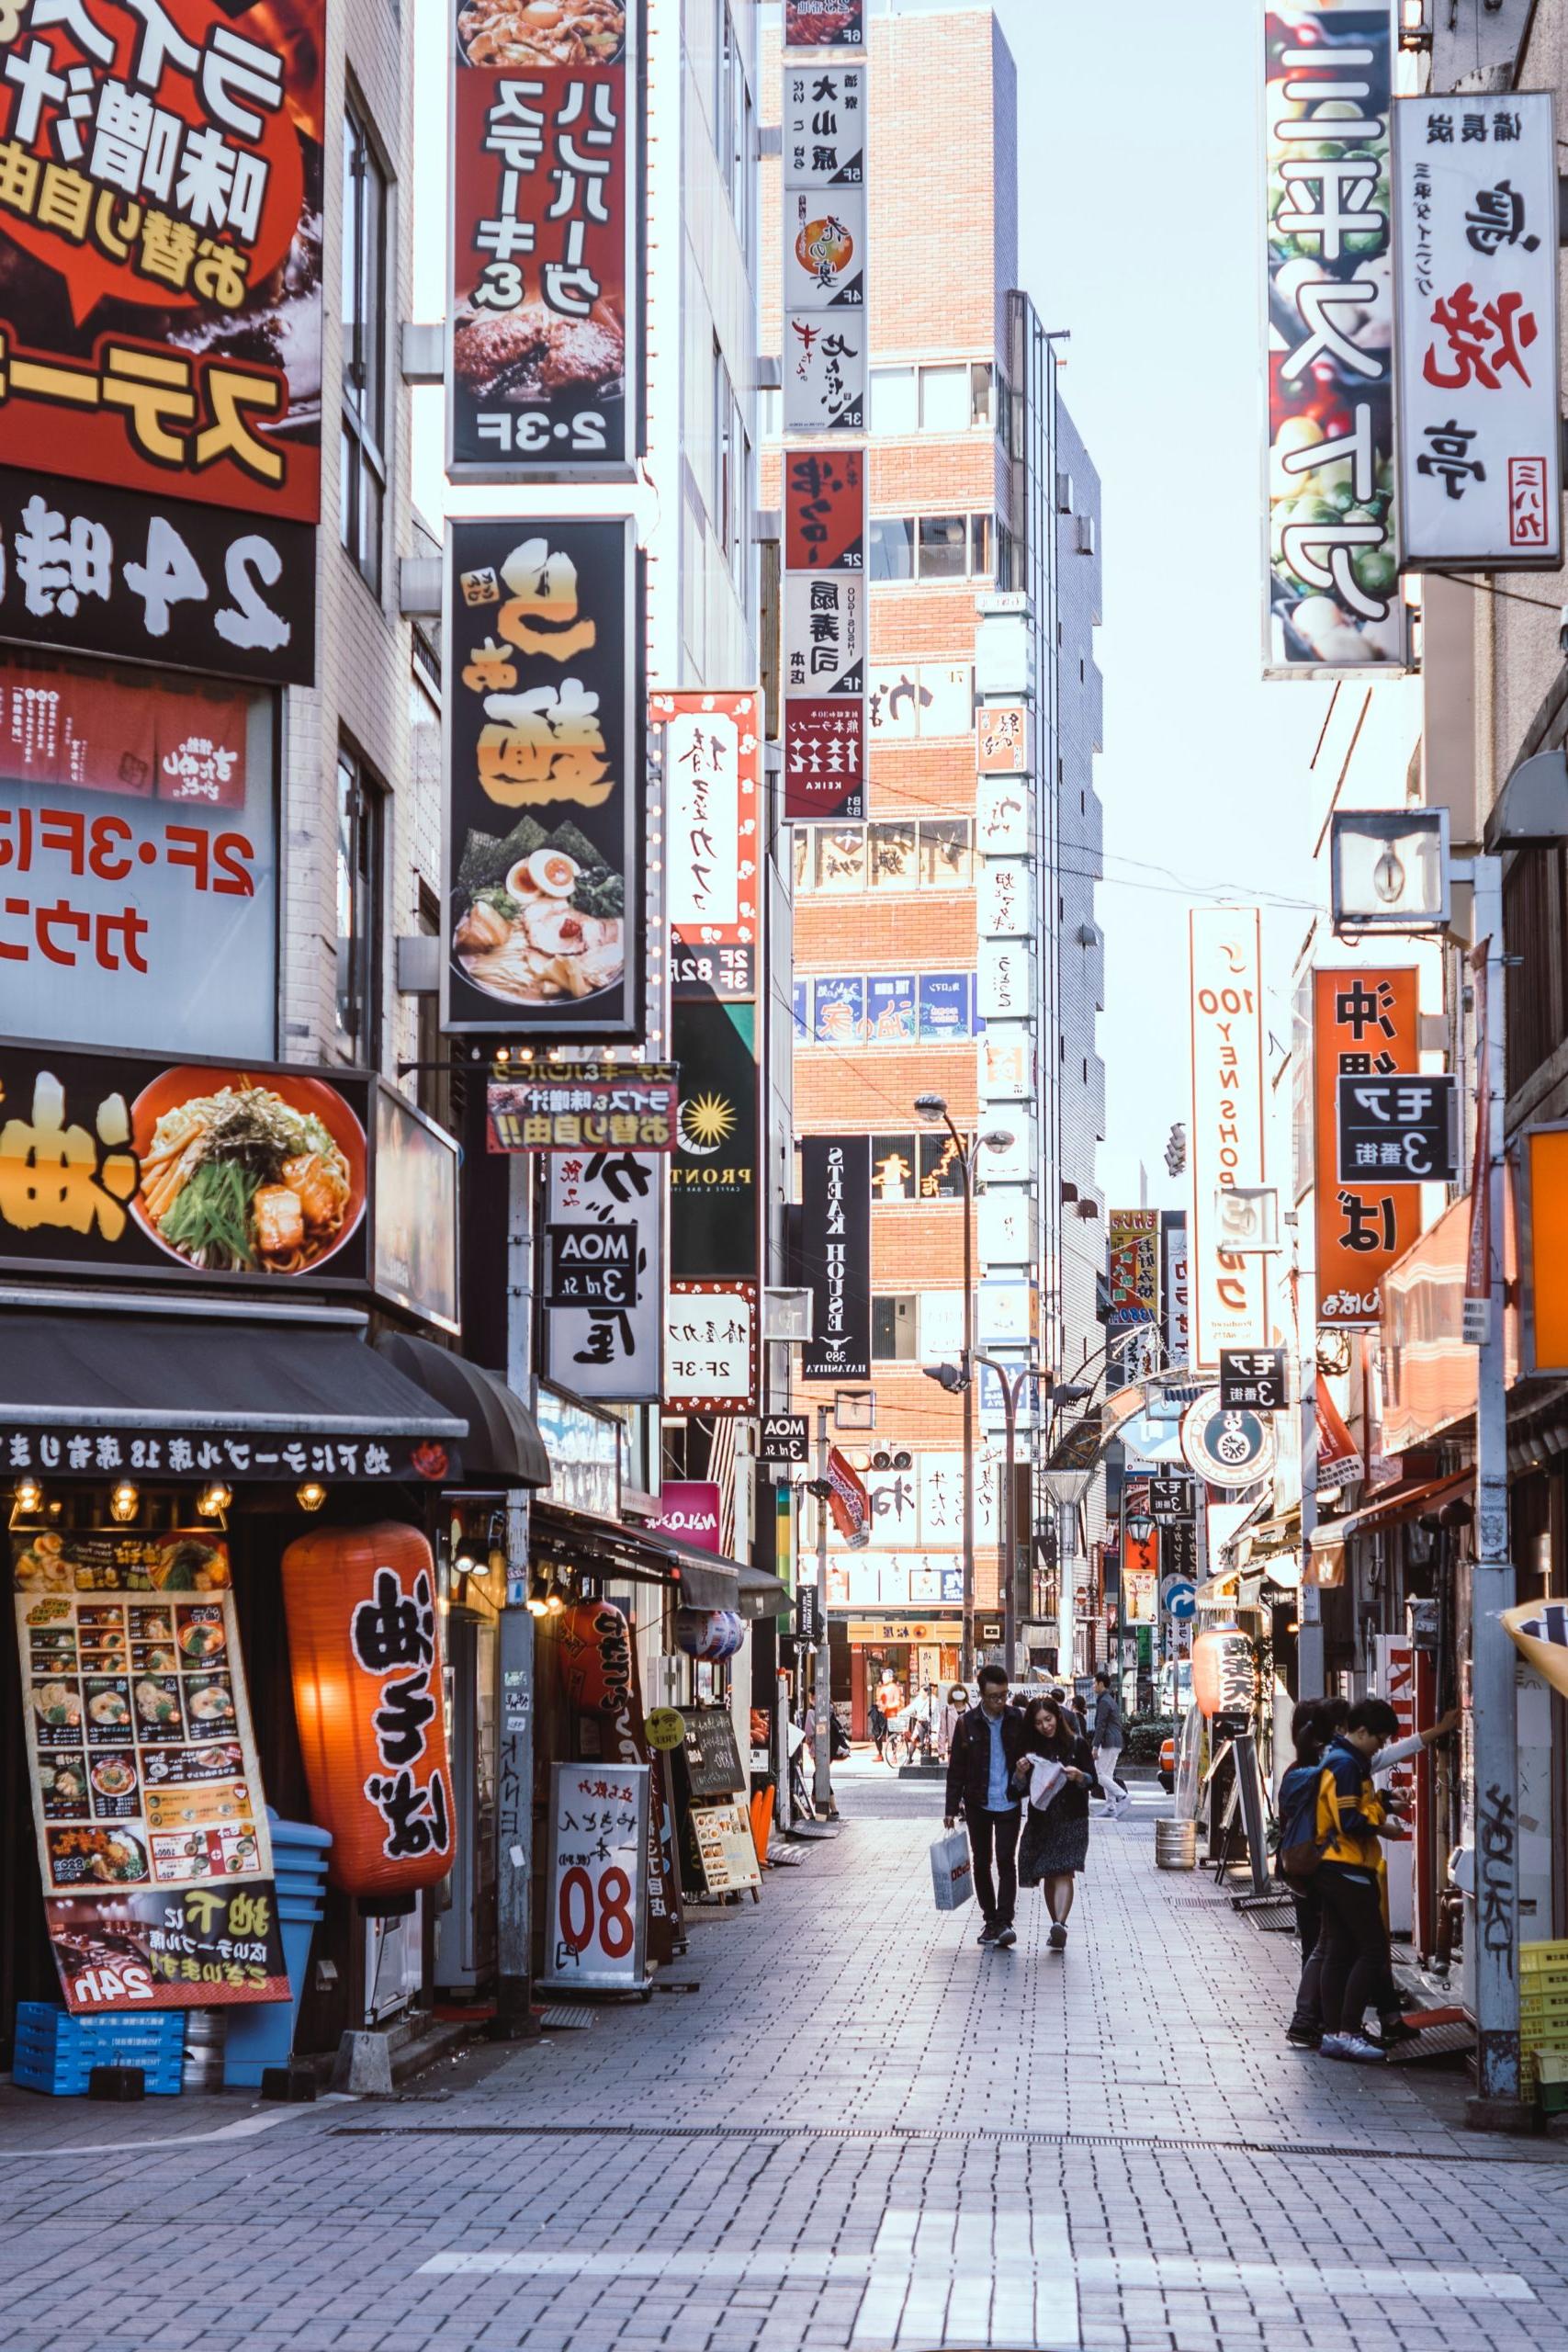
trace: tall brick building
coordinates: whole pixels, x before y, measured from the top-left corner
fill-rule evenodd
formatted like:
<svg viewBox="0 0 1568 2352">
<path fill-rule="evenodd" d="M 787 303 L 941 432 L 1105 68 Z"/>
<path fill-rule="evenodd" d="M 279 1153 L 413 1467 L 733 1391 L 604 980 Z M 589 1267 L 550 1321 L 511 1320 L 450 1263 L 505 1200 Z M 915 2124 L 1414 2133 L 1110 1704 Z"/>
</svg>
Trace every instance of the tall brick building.
<svg viewBox="0 0 1568 2352">
<path fill-rule="evenodd" d="M 963 1193 L 950 1141 L 916 1114 L 916 1096 L 939 1093 L 959 1129 L 1012 1133 L 1008 1152 L 979 1155 L 976 1231 L 976 1345 L 1003 1363 L 1067 1375 L 1099 1342 L 1094 1288 L 1103 1247 L 1093 1151 L 1103 1124 L 1103 1080 L 1093 1029 L 1103 984 L 1092 893 L 1101 838 L 1091 763 L 1100 738 L 1098 481 L 1055 392 L 1055 351 L 1018 284 L 1017 94 L 1015 65 L 991 11 L 979 9 L 874 19 L 870 49 L 870 689 L 867 821 L 797 826 L 794 837 L 795 1134 L 871 1134 L 874 1436 L 864 1447 L 875 1510 L 872 1546 L 829 1558 L 835 1694 L 863 1717 L 869 1669 L 887 1665 L 905 1687 L 952 1681 L 959 1672 L 964 1402 L 924 1375 L 922 1366 L 957 1361 L 963 1342 Z M 1010 1105 L 989 1100 L 976 770 L 976 602 L 1001 590 L 1026 594 L 1037 748 L 1032 829 L 1031 1014 L 1014 1024 L 1026 1073 Z M 1020 1592 L 1020 1657 L 1071 1669 L 1056 1618 L 1073 1611 L 1073 1563 L 1091 1532 L 1076 1493 L 1058 1510 L 1038 1481 L 1030 1519 L 1047 1536 Z M 997 1493 L 1002 1424 L 999 1382 L 988 1374 L 976 1408 L 976 1652 L 1001 1654 Z M 1021 1431 L 1039 1419 L 1027 1382 L 1020 1405 Z M 763 109 L 776 112 L 778 76 L 769 62 Z M 777 247 L 764 260 L 776 320 Z"/>
</svg>

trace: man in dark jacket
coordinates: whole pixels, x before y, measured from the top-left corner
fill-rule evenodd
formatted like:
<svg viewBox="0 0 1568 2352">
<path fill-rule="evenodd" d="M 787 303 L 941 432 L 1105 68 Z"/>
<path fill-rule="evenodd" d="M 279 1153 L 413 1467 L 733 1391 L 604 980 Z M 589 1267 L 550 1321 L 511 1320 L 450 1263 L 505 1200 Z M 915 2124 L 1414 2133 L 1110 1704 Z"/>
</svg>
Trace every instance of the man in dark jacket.
<svg viewBox="0 0 1568 2352">
<path fill-rule="evenodd" d="M 1119 1762 L 1124 1737 L 1124 1720 L 1109 1675 L 1103 1670 L 1096 1673 L 1092 1739 L 1096 1774 L 1107 1806 L 1107 1817 L 1119 1821 L 1131 1804 L 1131 1792 L 1120 1776 Z"/>
<path fill-rule="evenodd" d="M 979 1707 L 968 1711 L 955 1726 L 948 1764 L 944 1826 L 952 1830 L 962 1809 L 969 1836 L 976 1889 L 985 1918 L 977 1941 L 1007 1950 L 1017 1942 L 1013 1921 L 1017 1892 L 1016 1855 L 1021 1821 L 1020 1800 L 1011 1784 L 1012 1772 L 1026 1747 L 1027 1734 L 1022 1713 L 1008 1702 L 1008 1676 L 1002 1666 L 988 1663 L 978 1672 Z"/>
</svg>

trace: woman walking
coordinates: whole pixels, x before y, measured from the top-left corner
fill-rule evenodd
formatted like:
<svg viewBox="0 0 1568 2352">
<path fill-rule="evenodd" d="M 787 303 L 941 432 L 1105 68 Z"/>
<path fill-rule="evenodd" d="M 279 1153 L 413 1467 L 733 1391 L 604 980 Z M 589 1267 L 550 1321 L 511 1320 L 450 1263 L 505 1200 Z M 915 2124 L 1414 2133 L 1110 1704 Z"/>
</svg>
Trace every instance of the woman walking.
<svg viewBox="0 0 1568 2352">
<path fill-rule="evenodd" d="M 954 1734 L 968 1710 L 969 1702 L 967 1690 L 962 1685 L 954 1685 L 950 1690 L 941 1716 L 940 1745 L 941 1758 L 945 1762 L 951 1754 Z"/>
<path fill-rule="evenodd" d="M 1015 1769 L 1014 1782 L 1030 1795 L 1019 1852 L 1019 1880 L 1021 1886 L 1040 1885 L 1050 1918 L 1048 1948 L 1058 1952 L 1066 1947 L 1077 1874 L 1087 1863 L 1093 1759 L 1089 1745 L 1065 1706 L 1049 1700 L 1036 1700 L 1026 1711 L 1025 1751 Z"/>
</svg>

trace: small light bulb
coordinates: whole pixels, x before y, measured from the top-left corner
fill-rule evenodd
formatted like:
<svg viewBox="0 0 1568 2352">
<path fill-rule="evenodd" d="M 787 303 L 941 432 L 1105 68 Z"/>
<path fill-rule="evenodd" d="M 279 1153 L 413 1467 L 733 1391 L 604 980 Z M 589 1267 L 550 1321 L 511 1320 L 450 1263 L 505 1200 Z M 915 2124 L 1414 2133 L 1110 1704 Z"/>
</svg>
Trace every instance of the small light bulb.
<svg viewBox="0 0 1568 2352">
<path fill-rule="evenodd" d="M 32 1514 L 41 1510 L 43 1499 L 43 1491 L 40 1482 L 33 1476 L 23 1476 L 17 1480 L 14 1491 L 14 1499 L 17 1507 L 21 1512 Z"/>
<path fill-rule="evenodd" d="M 1373 888 L 1381 900 L 1386 905 L 1396 905 L 1404 894 L 1406 876 L 1404 867 L 1392 845 L 1385 848 L 1374 865 L 1372 876 Z"/>
<path fill-rule="evenodd" d="M 296 1489 L 296 1500 L 300 1509 L 308 1512 L 317 1511 L 322 1507 L 326 1498 L 327 1490 L 324 1485 L 315 1480 L 308 1480 L 301 1483 Z"/>
<path fill-rule="evenodd" d="M 111 1517 L 118 1523 L 128 1523 L 136 1518 L 140 1506 L 139 1488 L 130 1480 L 122 1480 L 115 1485 L 111 1492 L 109 1505 Z"/>
</svg>

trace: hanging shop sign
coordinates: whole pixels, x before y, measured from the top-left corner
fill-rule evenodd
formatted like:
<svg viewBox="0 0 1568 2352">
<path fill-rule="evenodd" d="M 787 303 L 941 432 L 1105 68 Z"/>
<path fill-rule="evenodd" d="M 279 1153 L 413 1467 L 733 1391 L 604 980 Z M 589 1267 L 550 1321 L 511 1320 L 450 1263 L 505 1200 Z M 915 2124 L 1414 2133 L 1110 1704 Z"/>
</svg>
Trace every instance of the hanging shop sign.
<svg viewBox="0 0 1568 2352">
<path fill-rule="evenodd" d="M 847 697 L 826 698 L 815 695 L 792 695 L 785 698 L 784 711 L 784 815 L 787 821 L 809 821 L 820 819 L 863 820 L 865 813 L 864 775 L 865 708 L 862 701 Z"/>
<path fill-rule="evenodd" d="M 761 920 L 761 696 L 758 692 L 654 694 L 649 704 L 649 724 L 664 729 L 666 867 L 665 918 L 669 927 L 672 996 L 750 1000 L 756 996 Z"/>
<path fill-rule="evenodd" d="M 1335 1490 L 1361 1479 L 1366 1472 L 1363 1458 L 1337 1404 L 1326 1379 L 1320 1369 L 1315 1384 L 1314 1413 L 1315 1442 L 1315 1490 L 1319 1493 Z"/>
<path fill-rule="evenodd" d="M 1190 1295 L 1186 1218 L 1162 1211 L 1163 1313 L 1166 1361 L 1168 1366 L 1183 1366 L 1190 1360 Z"/>
<path fill-rule="evenodd" d="M 1557 147 L 1552 94 L 1507 91 L 1400 98 L 1393 107 L 1401 555 L 1403 567 L 1494 571 L 1557 569 L 1562 560 L 1561 442 L 1556 375 L 1559 235 Z"/>
<path fill-rule="evenodd" d="M 1216 1196 L 1223 1188 L 1261 1186 L 1264 1181 L 1264 1102 L 1259 916 L 1257 909 L 1201 907 L 1190 912 L 1190 1019 L 1193 1105 L 1189 1148 L 1193 1190 L 1190 1253 L 1193 1302 L 1193 1363 L 1214 1368 L 1220 1347 L 1265 1345 L 1269 1337 L 1264 1259 L 1221 1250 L 1217 1229 Z"/>
<path fill-rule="evenodd" d="M 865 42 L 865 0 L 784 0 L 784 42 L 786 50 L 822 47 L 863 48 Z"/>
<path fill-rule="evenodd" d="M 1404 1178 L 1450 1184 L 1459 1182 L 1459 1110 L 1456 1081 L 1451 1074 L 1399 1077 L 1342 1076 L 1337 1080 L 1336 1177 L 1340 1183 L 1356 1183 L 1377 1172 L 1393 1171 Z"/>
<path fill-rule="evenodd" d="M 347 1073 L 329 1079 L 299 1066 L 172 1064 L 152 1057 L 62 1052 L 46 1047 L 0 1045 L 0 1266 L 28 1272 L 119 1270 L 189 1284 L 364 1286 L 368 1277 L 369 1079 Z"/>
<path fill-rule="evenodd" d="M 548 1633 L 566 1699 L 577 1713 L 592 1715 L 618 1716 L 630 1710 L 634 1695 L 630 1634 L 623 1611 L 603 1599 L 573 1602 L 549 1622 Z"/>
<path fill-rule="evenodd" d="M 493 1032 L 515 1038 L 633 1040 L 640 1036 L 645 947 L 643 817 L 645 804 L 639 567 L 632 520 L 527 519 L 449 522 L 444 633 L 450 663 L 445 703 L 447 883 L 444 910 L 442 1025 L 451 1033 Z"/>
<path fill-rule="evenodd" d="M 1293 678 L 1402 666 L 1408 661 L 1407 625 L 1398 589 L 1394 528 L 1393 331 L 1389 186 L 1392 24 L 1388 8 L 1347 8 L 1331 0 L 1299 0 L 1299 6 L 1265 11 L 1269 431 L 1267 675 Z"/>
<path fill-rule="evenodd" d="M 372 1285 L 376 1293 L 423 1320 L 455 1334 L 460 1329 L 457 1282 L 457 1182 L 460 1154 L 456 1140 L 385 1083 L 378 1085 L 375 1108 L 373 1258 Z"/>
<path fill-rule="evenodd" d="M 1191 1477 L 1166 1470 L 1151 1477 L 1148 1484 L 1148 1508 L 1155 1521 L 1162 1528 L 1193 1521 L 1195 1514 L 1195 1490 Z"/>
<path fill-rule="evenodd" d="M 805 1465 L 810 1459 L 808 1417 L 805 1415 L 772 1414 L 763 1417 L 760 1428 L 758 1456 L 770 1464 Z"/>
<path fill-rule="evenodd" d="M 784 450 L 782 460 L 784 520 L 784 568 L 791 574 L 838 572 L 863 574 L 865 567 L 866 503 L 863 454 L 860 449 Z"/>
<path fill-rule="evenodd" d="M 314 1822 L 333 1835 L 329 1861 L 330 1883 L 352 1895 L 405 1897 L 447 1875 L 455 1856 L 454 1815 L 442 1701 L 443 1683 L 434 1561 L 421 1532 L 391 1521 L 370 1526 L 320 1530 L 295 1540 L 283 1553 L 282 1577 L 299 1736 Z"/>
<path fill-rule="evenodd" d="M 7 167 L 0 197 L 7 463 L 45 482 L 61 476 L 312 525 L 320 510 L 325 11 L 322 0 L 300 0 L 285 11 L 266 0 L 175 0 L 154 9 L 144 0 L 38 0 L 0 21 L 0 122 Z M 176 571 L 165 582 L 172 596 L 192 593 Z"/>
<path fill-rule="evenodd" d="M 644 446 L 642 356 L 645 264 L 641 207 L 642 0 L 570 0 L 544 13 L 504 0 L 464 0 L 457 9 L 451 79 L 446 474 L 459 482 L 627 480 Z"/>
<path fill-rule="evenodd" d="M 802 1138 L 801 1272 L 813 1296 L 813 1338 L 802 1346 L 801 1378 L 808 1382 L 869 1378 L 871 1364 L 871 1137 L 808 1136 Z"/>
<path fill-rule="evenodd" d="M 606 1401 L 657 1402 L 660 1387 L 660 1343 L 663 1268 L 664 1184 L 658 1155 L 612 1150 L 553 1154 L 548 1162 L 546 1235 L 549 1288 L 546 1300 L 545 1363 L 546 1375 L 586 1397 Z"/>
<path fill-rule="evenodd" d="M 1568 1602 L 1550 1600 L 1529 1602 L 1503 1612 L 1501 1623 L 1527 1663 L 1558 1693 L 1568 1699 Z"/>
<path fill-rule="evenodd" d="M 550 1765 L 550 1802 L 546 1875 L 545 1972 L 540 1981 L 546 1989 L 621 1991 L 643 1989 L 646 1973 L 649 1766 L 606 1760 Z"/>
<path fill-rule="evenodd" d="M 169 1051 L 271 1056 L 276 1048 L 277 898 L 274 707 L 271 696 L 142 672 L 107 670 L 0 650 L 0 976 L 7 1035 L 97 1046 L 160 1044 Z"/>
<path fill-rule="evenodd" d="M 866 582 L 849 571 L 785 574 L 784 593 L 785 696 L 864 701 Z"/>
<path fill-rule="evenodd" d="M 1285 1354 L 1283 1348 L 1245 1351 L 1225 1348 L 1220 1351 L 1219 1395 L 1223 1412 L 1276 1413 L 1285 1410 L 1289 1402 Z"/>
<path fill-rule="evenodd" d="M 865 65 L 786 60 L 782 125 L 784 186 L 794 188 L 858 187 L 864 182 L 868 130 L 867 75 Z"/>
<path fill-rule="evenodd" d="M 552 1063 L 531 1067 L 527 1076 L 491 1080 L 487 1089 L 487 1137 L 491 1152 L 637 1150 L 641 1153 L 669 1153 L 675 1146 L 679 1076 L 675 1064 Z"/>
<path fill-rule="evenodd" d="M 281 1947 L 267 1819 L 247 1699 L 225 1541 L 204 1530 L 180 1533 L 18 1532 L 12 1536 L 12 1572 L 29 1772 L 49 1933 L 68 2009 L 79 2013 L 287 1999 L 289 1992 Z"/>
<path fill-rule="evenodd" d="M 1122 1329 L 1156 1323 L 1159 1316 L 1159 1211 L 1141 1209 L 1108 1212 L 1107 1221 L 1110 1296 L 1109 1329 Z"/>
<path fill-rule="evenodd" d="M 671 1042 L 681 1074 L 681 1100 L 671 1173 L 671 1272 L 682 1279 L 714 1277 L 755 1279 L 760 1272 L 761 1196 L 760 1071 L 756 1053 L 757 1010 L 751 1003 L 728 1005 L 708 1001 L 677 1001 L 671 1012 Z"/>
<path fill-rule="evenodd" d="M 1032 708 L 1022 703 L 983 706 L 975 715 L 976 770 L 981 776 L 1004 776 L 1033 774 L 1033 730 Z"/>
<path fill-rule="evenodd" d="M 705 1481 L 677 1481 L 665 1479 L 660 1489 L 660 1510 L 652 1523 L 655 1532 L 666 1533 L 683 1543 L 712 1554 L 721 1553 L 722 1490 L 716 1483 Z"/>
<path fill-rule="evenodd" d="M 1415 967 L 1318 969 L 1314 974 L 1314 1090 L 1318 1321 L 1329 1329 L 1375 1328 L 1381 1318 L 1382 1277 L 1420 1234 L 1420 1184 L 1404 1175 L 1403 1128 L 1382 1128 L 1356 1100 L 1354 1088 L 1403 1078 L 1408 1087 L 1424 1092 L 1438 1082 L 1419 1077 L 1418 979 Z M 1358 1166 L 1353 1180 L 1345 1173 L 1361 1139 L 1380 1149 L 1377 1172 Z M 1382 1157 L 1382 1142 L 1400 1149 L 1397 1182 Z M 1342 1106 L 1349 1109 L 1353 1133 L 1348 1142 L 1339 1129 Z"/>
<path fill-rule="evenodd" d="M 787 434 L 840 432 L 858 434 L 865 430 L 868 334 L 868 313 L 841 312 L 827 318 L 815 311 L 791 311 L 785 319 L 783 371 L 784 431 Z"/>
<path fill-rule="evenodd" d="M 1273 1421 L 1256 1409 L 1226 1409 L 1217 1387 L 1206 1391 L 1184 1409 L 1179 1427 L 1180 1454 L 1190 1468 L 1210 1486 L 1236 1490 L 1255 1483 L 1271 1469 L 1278 1451 Z"/>
<path fill-rule="evenodd" d="M 756 1410 L 758 1367 L 758 1291 L 755 1283 L 675 1281 L 671 1283 L 664 1309 L 664 1404 L 670 1414 L 742 1414 Z"/>
</svg>

